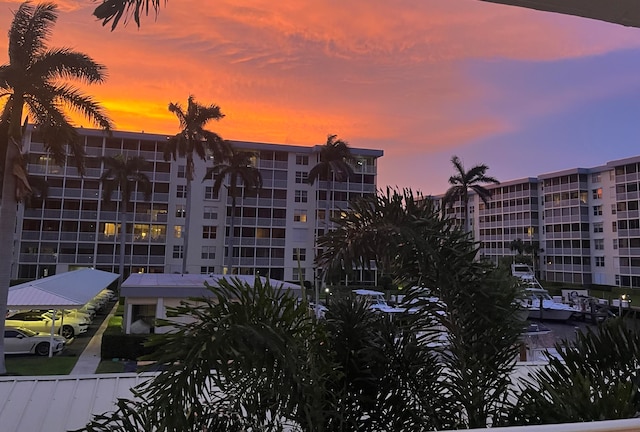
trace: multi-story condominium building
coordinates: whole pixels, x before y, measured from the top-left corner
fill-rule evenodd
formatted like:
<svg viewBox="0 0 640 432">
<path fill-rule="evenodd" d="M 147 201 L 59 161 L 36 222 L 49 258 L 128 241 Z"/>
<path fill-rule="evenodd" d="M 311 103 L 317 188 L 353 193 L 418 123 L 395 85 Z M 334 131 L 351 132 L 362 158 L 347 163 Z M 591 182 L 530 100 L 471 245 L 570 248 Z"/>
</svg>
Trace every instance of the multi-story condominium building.
<svg viewBox="0 0 640 432">
<path fill-rule="evenodd" d="M 480 245 L 480 256 L 495 262 L 501 257 L 516 254 L 511 249 L 512 242 L 520 238 L 524 243 L 539 246 L 538 273 L 543 280 L 588 286 L 603 285 L 640 288 L 640 156 L 608 162 L 604 165 L 591 168 L 575 168 L 547 174 L 485 186 L 494 193 L 486 206 L 476 194 L 471 193 L 468 210 L 469 226 Z M 458 219 L 464 219 L 463 207 L 457 202 L 446 213 Z"/>
<path fill-rule="evenodd" d="M 98 130 L 79 129 L 86 151 L 86 174 L 81 178 L 72 161 L 61 167 L 54 164 L 34 129 L 29 129 L 25 137 L 29 174 L 43 179 L 50 185 L 46 200 L 33 200 L 30 206 L 19 208 L 15 247 L 14 278 L 35 278 L 84 267 L 117 272 L 119 260 L 119 196 L 115 193 L 111 204 L 103 203 L 100 179 L 103 169 L 102 156 L 143 156 L 149 163 L 147 174 L 153 184 L 153 194 L 148 202 L 140 191 L 133 194 L 126 231 L 125 274 L 146 272 L 171 273 L 182 272 L 182 255 L 187 253 L 187 273 L 225 273 L 229 264 L 225 256 L 230 237 L 231 200 L 225 186 L 216 194 L 211 180 L 201 181 L 213 161 L 196 159 L 196 178 L 192 183 L 190 215 L 186 214 L 186 198 L 185 159 L 165 162 L 162 151 L 168 137 L 164 135 L 114 131 L 110 136 Z M 315 238 L 325 230 L 324 213 L 347 207 L 349 199 L 376 192 L 377 161 L 383 151 L 351 148 L 355 158 L 354 175 L 344 182 L 321 180 L 310 186 L 307 182 L 308 172 L 318 162 L 320 145 L 311 147 L 232 141 L 235 148 L 255 152 L 255 165 L 262 173 L 263 187 L 256 193 L 244 192 L 238 199 L 235 215 L 234 272 L 242 274 L 259 274 L 282 280 L 314 280 Z M 188 251 L 184 250 L 184 227 L 187 216 L 190 220 Z"/>
</svg>

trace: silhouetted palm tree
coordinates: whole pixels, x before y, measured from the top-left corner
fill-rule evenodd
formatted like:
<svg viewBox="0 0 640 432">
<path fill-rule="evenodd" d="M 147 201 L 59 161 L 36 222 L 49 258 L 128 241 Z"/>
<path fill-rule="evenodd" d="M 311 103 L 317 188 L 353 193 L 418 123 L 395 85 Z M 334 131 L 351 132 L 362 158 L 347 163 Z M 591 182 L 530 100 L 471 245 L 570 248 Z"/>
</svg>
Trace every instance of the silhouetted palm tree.
<svg viewBox="0 0 640 432">
<path fill-rule="evenodd" d="M 229 180 L 227 186 L 228 194 L 231 198 L 231 214 L 229 238 L 229 245 L 227 249 L 227 262 L 229 273 L 233 273 L 233 253 L 235 221 L 235 214 L 237 203 L 237 197 L 241 195 L 242 191 L 256 191 L 261 189 L 263 183 L 261 174 L 254 164 L 255 153 L 246 151 L 239 151 L 231 146 L 231 155 L 224 161 L 219 163 L 208 169 L 203 181 L 207 179 L 214 179 L 214 184 L 213 189 L 215 193 L 219 192 L 225 180 Z"/>
<path fill-rule="evenodd" d="M 186 168 L 185 172 L 186 184 L 186 207 L 185 224 L 183 234 L 183 250 L 182 273 L 187 273 L 188 244 L 189 229 L 191 214 L 191 185 L 194 178 L 194 152 L 201 160 L 206 160 L 208 155 L 212 155 L 216 161 L 222 160 L 228 155 L 228 144 L 217 134 L 205 129 L 206 124 L 212 120 L 219 120 L 225 116 L 217 105 L 211 105 L 207 106 L 199 104 L 195 101 L 193 96 L 189 96 L 186 112 L 178 103 L 170 103 L 168 107 L 169 111 L 175 114 L 179 120 L 181 131 L 169 139 L 164 149 L 164 159 L 168 162 L 172 157 L 175 161 L 179 157 L 186 157 Z"/>
<path fill-rule="evenodd" d="M 120 224 L 119 241 L 119 271 L 120 277 L 118 287 L 119 289 L 124 279 L 124 265 L 125 255 L 126 231 L 128 216 L 128 207 L 131 200 L 131 195 L 136 189 L 142 192 L 146 201 L 150 200 L 152 191 L 152 185 L 150 180 L 143 170 L 149 166 L 148 162 L 143 158 L 139 156 L 127 158 L 122 155 L 116 156 L 108 156 L 102 158 L 106 170 L 101 174 L 100 181 L 103 186 L 103 201 L 106 203 L 112 203 L 112 193 L 117 190 L 120 192 L 119 203 Z"/>
<path fill-rule="evenodd" d="M 319 147 L 319 158 L 318 162 L 310 171 L 308 177 L 308 184 L 313 185 L 317 179 L 329 182 L 326 192 L 325 204 L 324 225 L 326 231 L 330 226 L 330 211 L 334 185 L 333 180 L 344 181 L 354 173 L 353 169 L 350 164 L 354 159 L 347 142 L 339 139 L 336 134 L 330 134 L 327 138 L 325 145 Z M 316 286 L 315 302 L 319 303 L 319 287 Z M 323 281 L 326 276 L 326 269 L 324 269 L 322 274 Z"/>
<path fill-rule="evenodd" d="M 9 32 L 9 63 L 0 67 L 0 97 L 8 97 L 0 118 L 8 133 L 0 138 L 0 150 L 3 154 L 2 201 L 0 208 L 0 218 L 2 222 L 0 230 L 0 315 L 4 316 L 13 259 L 13 240 L 16 216 L 16 203 L 24 199 L 31 191 L 22 154 L 22 123 L 25 110 L 29 113 L 31 119 L 38 127 L 38 133 L 45 138 L 44 144 L 56 163 L 63 164 L 66 156 L 66 144 L 74 156 L 78 169 L 82 174 L 84 152 L 77 133 L 62 109 L 67 108 L 82 114 L 98 126 L 108 129 L 111 123 L 98 104 L 90 97 L 83 94 L 76 88 L 60 80 L 72 79 L 89 84 L 103 82 L 106 69 L 85 54 L 64 48 L 48 49 L 47 42 L 57 18 L 57 7 L 51 3 L 43 3 L 35 6 L 24 2 L 15 13 Z M 0 340 L 0 374 L 5 372 L 3 340 Z M 4 320 L 0 320 L 0 335 L 4 328 Z"/>
<path fill-rule="evenodd" d="M 463 207 L 465 231 L 469 231 L 468 211 L 469 195 L 469 190 L 473 190 L 486 205 L 492 194 L 491 191 L 480 185 L 489 183 L 496 184 L 501 183 L 496 179 L 485 174 L 489 167 L 484 164 L 473 166 L 470 170 L 466 171 L 461 161 L 457 156 L 453 156 L 451 161 L 457 173 L 449 178 L 449 182 L 452 186 L 447 191 L 443 199 L 444 204 L 451 207 L 458 201 L 461 201 Z"/>
</svg>

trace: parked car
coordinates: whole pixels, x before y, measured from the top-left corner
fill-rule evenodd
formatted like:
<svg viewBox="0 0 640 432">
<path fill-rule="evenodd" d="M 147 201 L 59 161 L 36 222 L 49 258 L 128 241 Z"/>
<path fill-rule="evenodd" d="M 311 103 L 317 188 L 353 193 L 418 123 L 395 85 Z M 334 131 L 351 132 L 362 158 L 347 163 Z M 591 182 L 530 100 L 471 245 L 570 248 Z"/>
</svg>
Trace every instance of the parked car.
<svg viewBox="0 0 640 432">
<path fill-rule="evenodd" d="M 36 332 L 26 328 L 16 327 L 5 327 L 4 336 L 4 346 L 5 354 L 35 354 L 41 356 L 45 356 L 49 355 L 49 351 L 51 340 L 51 335 Z M 64 348 L 66 340 L 60 336 L 53 336 L 53 354 L 61 352 Z"/>
<path fill-rule="evenodd" d="M 5 321 L 6 326 L 26 328 L 35 331 L 45 333 L 50 333 L 53 320 L 53 312 L 44 312 L 37 310 L 30 311 L 21 311 L 8 314 Z M 61 319 L 62 314 L 58 312 L 55 314 L 54 331 L 69 340 L 74 337 L 87 332 L 89 326 L 89 322 L 86 318 L 82 317 L 65 316 L 64 320 Z"/>
</svg>

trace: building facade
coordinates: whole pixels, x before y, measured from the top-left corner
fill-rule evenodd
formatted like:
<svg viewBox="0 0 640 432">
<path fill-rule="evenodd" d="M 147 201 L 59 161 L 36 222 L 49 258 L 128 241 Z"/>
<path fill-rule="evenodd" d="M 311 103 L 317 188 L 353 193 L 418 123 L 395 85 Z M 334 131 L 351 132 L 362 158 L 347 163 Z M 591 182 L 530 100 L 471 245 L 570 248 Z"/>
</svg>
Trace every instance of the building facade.
<svg viewBox="0 0 640 432">
<path fill-rule="evenodd" d="M 72 161 L 61 167 L 54 164 L 34 129 L 30 129 L 25 136 L 29 175 L 44 179 L 49 186 L 47 199 L 35 199 L 27 206 L 19 205 L 13 272 L 15 278 L 38 278 L 83 267 L 118 272 L 120 229 L 118 192 L 114 193 L 111 204 L 103 203 L 100 177 L 103 171 L 102 156 L 141 156 L 150 163 L 146 173 L 153 184 L 152 198 L 147 202 L 141 192 L 134 193 L 128 209 L 129 218 L 126 229 L 125 273 L 178 273 L 182 271 L 182 256 L 187 253 L 187 272 L 200 274 L 225 273 L 230 266 L 225 252 L 230 240 L 231 201 L 225 186 L 216 194 L 211 180 L 201 181 L 213 160 L 202 161 L 195 157 L 195 179 L 192 183 L 190 215 L 186 214 L 186 198 L 185 159 L 165 162 L 162 151 L 169 136 L 163 135 L 114 131 L 110 136 L 99 130 L 79 129 L 86 151 L 86 173 L 80 176 Z M 346 208 L 351 198 L 377 192 L 377 161 L 383 151 L 353 148 L 355 174 L 344 182 L 316 181 L 313 186 L 307 183 L 309 170 L 318 162 L 320 145 L 312 147 L 233 141 L 235 148 L 255 152 L 254 164 L 262 174 L 263 188 L 256 193 L 245 192 L 238 198 L 235 216 L 233 262 L 234 274 L 258 274 L 280 280 L 314 280 L 315 238 L 326 230 L 324 214 Z M 184 251 L 184 227 L 187 216 L 190 220 L 188 251 Z"/>
<path fill-rule="evenodd" d="M 475 194 L 471 193 L 468 210 L 469 226 L 480 245 L 479 255 L 496 263 L 502 257 L 516 254 L 511 243 L 520 238 L 524 244 L 534 245 L 538 256 L 535 261 L 538 274 L 543 280 L 588 286 L 601 285 L 640 288 L 640 156 L 607 162 L 605 165 L 589 168 L 576 168 L 486 186 L 494 194 L 486 204 Z M 461 220 L 465 215 L 458 203 L 447 210 L 449 216 Z"/>
</svg>

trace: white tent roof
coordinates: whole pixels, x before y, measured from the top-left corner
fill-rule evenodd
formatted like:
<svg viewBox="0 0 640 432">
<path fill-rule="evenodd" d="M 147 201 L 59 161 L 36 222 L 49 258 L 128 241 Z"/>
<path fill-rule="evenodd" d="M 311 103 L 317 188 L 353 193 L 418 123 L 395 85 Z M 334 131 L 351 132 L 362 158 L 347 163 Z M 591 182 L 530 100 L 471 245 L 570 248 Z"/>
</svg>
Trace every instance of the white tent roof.
<svg viewBox="0 0 640 432">
<path fill-rule="evenodd" d="M 231 280 L 238 279 L 244 283 L 254 284 L 256 276 L 252 275 L 194 274 L 150 273 L 132 273 L 121 286 L 121 295 L 128 298 L 133 297 L 166 297 L 181 298 L 206 296 L 211 294 L 205 287 L 205 282 L 216 287 L 221 279 Z M 273 279 L 269 279 L 270 286 L 293 291 L 298 296 L 301 290 L 300 285 Z M 260 277 L 263 283 L 268 279 Z"/>
<path fill-rule="evenodd" d="M 17 285 L 9 288 L 8 307 L 16 309 L 51 309 L 74 308 L 85 304 L 120 276 L 118 274 L 87 268 L 59 274 Z"/>
</svg>

